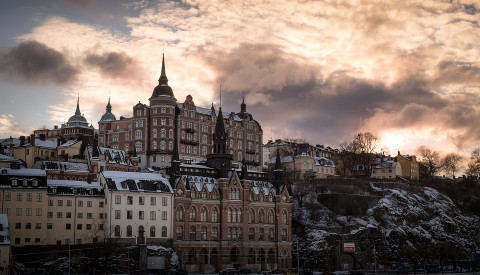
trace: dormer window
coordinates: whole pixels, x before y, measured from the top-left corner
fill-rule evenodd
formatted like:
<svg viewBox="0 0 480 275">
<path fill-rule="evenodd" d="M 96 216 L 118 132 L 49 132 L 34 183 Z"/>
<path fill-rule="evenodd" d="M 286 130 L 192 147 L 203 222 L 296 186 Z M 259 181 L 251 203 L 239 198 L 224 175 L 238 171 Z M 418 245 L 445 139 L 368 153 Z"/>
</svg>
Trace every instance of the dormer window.
<svg viewBox="0 0 480 275">
<path fill-rule="evenodd" d="M 121 184 L 122 188 L 125 189 L 127 188 L 127 184 L 126 181 L 123 181 Z"/>
<path fill-rule="evenodd" d="M 32 182 L 32 186 L 35 187 L 39 186 L 38 185 L 38 180 L 36 179 L 35 178 Z"/>
<path fill-rule="evenodd" d="M 12 187 L 14 187 L 18 186 L 18 182 L 17 179 L 12 179 L 11 182 Z"/>
<path fill-rule="evenodd" d="M 27 179 L 23 179 L 23 187 L 27 187 L 28 183 L 27 184 Z"/>
</svg>

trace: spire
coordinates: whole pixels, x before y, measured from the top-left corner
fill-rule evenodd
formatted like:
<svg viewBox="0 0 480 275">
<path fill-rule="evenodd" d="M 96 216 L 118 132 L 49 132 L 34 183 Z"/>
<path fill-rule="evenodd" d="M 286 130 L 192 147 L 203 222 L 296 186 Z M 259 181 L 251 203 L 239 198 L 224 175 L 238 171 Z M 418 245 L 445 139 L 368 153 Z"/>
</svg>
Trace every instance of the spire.
<svg viewBox="0 0 480 275">
<path fill-rule="evenodd" d="M 162 65 L 161 74 L 159 80 L 158 80 L 160 85 L 163 84 L 168 85 L 168 79 L 165 72 L 165 65 L 164 54 L 162 54 Z"/>
<path fill-rule="evenodd" d="M 80 109 L 79 106 L 79 96 L 78 94 L 77 100 L 77 104 L 76 108 L 75 115 L 81 115 Z"/>
<path fill-rule="evenodd" d="M 243 93 L 243 98 L 241 106 L 241 112 L 244 113 L 246 112 L 245 96 L 245 93 Z"/>
<path fill-rule="evenodd" d="M 277 152 L 275 165 L 274 172 L 274 185 L 278 193 L 279 191 L 280 193 L 280 188 L 283 182 L 283 178 L 282 180 L 283 175 L 283 171 L 281 163 L 279 148 L 277 146 Z"/>
<path fill-rule="evenodd" d="M 106 109 L 107 113 L 111 113 L 112 105 L 111 107 L 110 100 L 110 96 L 108 99 L 108 104 L 106 105 Z"/>
<path fill-rule="evenodd" d="M 224 121 L 221 106 L 219 109 L 215 130 L 213 137 L 215 145 L 214 149 L 214 153 L 222 153 L 222 154 L 226 153 L 226 144 L 228 136 L 225 130 Z"/>
</svg>

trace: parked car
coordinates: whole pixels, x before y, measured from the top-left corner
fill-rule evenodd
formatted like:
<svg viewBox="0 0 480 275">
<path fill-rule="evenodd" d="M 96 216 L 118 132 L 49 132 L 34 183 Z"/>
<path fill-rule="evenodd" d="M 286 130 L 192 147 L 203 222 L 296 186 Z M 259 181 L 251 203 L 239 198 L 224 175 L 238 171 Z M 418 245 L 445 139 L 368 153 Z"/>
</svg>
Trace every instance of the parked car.
<svg viewBox="0 0 480 275">
<path fill-rule="evenodd" d="M 237 269 L 233 268 L 226 268 L 222 270 L 218 273 L 221 275 L 228 275 L 237 274 L 239 273 Z"/>
<path fill-rule="evenodd" d="M 313 271 L 309 269 L 303 269 L 300 271 L 300 275 L 313 275 Z"/>
<path fill-rule="evenodd" d="M 169 270 L 167 274 L 170 275 L 188 275 L 187 271 L 182 269 L 172 269 L 170 270 Z"/>
<path fill-rule="evenodd" d="M 263 269 L 265 270 L 261 270 L 260 273 L 266 275 L 271 275 L 272 274 L 272 270 L 270 269 Z"/>
<path fill-rule="evenodd" d="M 298 275 L 298 270 L 295 268 L 291 268 L 293 269 L 289 269 L 286 274 L 289 275 Z"/>
<path fill-rule="evenodd" d="M 258 272 L 255 269 L 251 268 L 245 268 L 241 269 L 239 273 L 242 274 L 255 274 Z"/>
</svg>

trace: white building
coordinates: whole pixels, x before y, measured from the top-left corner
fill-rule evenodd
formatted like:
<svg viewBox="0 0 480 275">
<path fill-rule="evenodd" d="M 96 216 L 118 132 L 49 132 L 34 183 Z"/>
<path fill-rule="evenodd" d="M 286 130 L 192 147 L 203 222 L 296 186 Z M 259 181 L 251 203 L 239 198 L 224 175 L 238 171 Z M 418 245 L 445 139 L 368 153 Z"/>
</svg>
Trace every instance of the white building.
<svg viewBox="0 0 480 275">
<path fill-rule="evenodd" d="M 401 164 L 395 160 L 390 158 L 384 157 L 376 158 L 374 166 L 372 170 L 371 178 L 386 179 L 394 179 L 398 176 L 402 176 L 402 171 Z"/>
<path fill-rule="evenodd" d="M 120 242 L 135 243 L 140 231 L 145 231 L 146 242 L 151 244 L 164 242 L 171 238 L 173 225 L 172 221 L 173 205 L 173 190 L 167 178 L 161 174 L 112 171 L 104 171 L 98 175 L 100 183 L 104 186 L 105 190 L 107 213 L 108 218 L 106 224 L 109 236 Z"/>
</svg>

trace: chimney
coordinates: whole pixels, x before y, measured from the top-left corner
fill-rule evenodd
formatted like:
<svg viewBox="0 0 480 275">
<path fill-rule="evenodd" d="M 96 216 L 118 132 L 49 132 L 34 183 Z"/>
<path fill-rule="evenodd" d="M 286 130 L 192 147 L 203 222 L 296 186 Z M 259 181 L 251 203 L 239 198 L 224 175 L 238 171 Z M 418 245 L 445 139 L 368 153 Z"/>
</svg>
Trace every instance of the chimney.
<svg viewBox="0 0 480 275">
<path fill-rule="evenodd" d="M 20 146 L 23 146 L 25 143 L 25 136 L 20 136 L 19 140 L 20 138 Z"/>
<path fill-rule="evenodd" d="M 35 145 L 35 135 L 33 134 L 31 135 L 30 136 L 30 143 L 33 148 Z"/>
<path fill-rule="evenodd" d="M 58 129 L 58 125 L 54 125 L 54 129 Z"/>
</svg>

